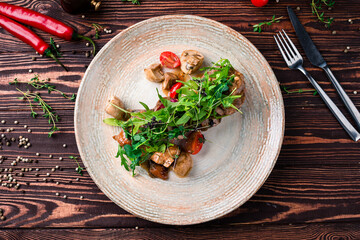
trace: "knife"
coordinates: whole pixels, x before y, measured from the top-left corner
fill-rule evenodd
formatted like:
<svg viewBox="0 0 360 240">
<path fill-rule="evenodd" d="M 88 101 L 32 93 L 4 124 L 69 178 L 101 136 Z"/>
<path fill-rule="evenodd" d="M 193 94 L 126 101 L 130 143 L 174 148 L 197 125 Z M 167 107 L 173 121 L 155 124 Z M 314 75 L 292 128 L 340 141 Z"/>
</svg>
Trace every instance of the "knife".
<svg viewBox="0 0 360 240">
<path fill-rule="evenodd" d="M 287 8 L 290 19 L 300 43 L 305 52 L 307 57 L 312 64 L 324 70 L 337 91 L 348 110 L 355 121 L 360 130 L 360 114 L 356 107 L 344 90 L 333 74 L 326 62 L 313 42 L 294 12 L 291 7 L 288 6 Z"/>
</svg>

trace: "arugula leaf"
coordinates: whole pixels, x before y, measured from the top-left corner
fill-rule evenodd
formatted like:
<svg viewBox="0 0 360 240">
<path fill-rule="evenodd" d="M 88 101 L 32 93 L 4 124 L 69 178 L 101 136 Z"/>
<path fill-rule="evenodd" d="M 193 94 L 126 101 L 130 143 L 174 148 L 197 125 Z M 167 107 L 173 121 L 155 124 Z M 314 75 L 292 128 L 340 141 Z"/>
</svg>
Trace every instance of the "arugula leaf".
<svg viewBox="0 0 360 240">
<path fill-rule="evenodd" d="M 111 126 L 120 126 L 124 125 L 121 123 L 123 122 L 114 118 L 107 118 L 103 120 L 104 123 Z"/>
<path fill-rule="evenodd" d="M 148 105 L 144 104 L 146 103 L 140 102 L 139 102 L 145 109 L 146 111 L 150 111 L 150 107 L 149 109 Z"/>
</svg>

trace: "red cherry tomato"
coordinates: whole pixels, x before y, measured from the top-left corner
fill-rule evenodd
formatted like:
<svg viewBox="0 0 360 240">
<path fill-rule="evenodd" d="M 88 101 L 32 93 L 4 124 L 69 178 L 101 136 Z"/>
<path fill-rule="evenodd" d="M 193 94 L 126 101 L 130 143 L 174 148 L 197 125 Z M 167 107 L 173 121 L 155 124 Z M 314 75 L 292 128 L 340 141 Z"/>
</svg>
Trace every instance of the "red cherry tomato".
<svg viewBox="0 0 360 240">
<path fill-rule="evenodd" d="M 173 69 L 179 67 L 181 65 L 179 57 L 174 53 L 169 51 L 164 51 L 166 52 L 162 52 L 160 56 L 160 61 L 162 65 L 168 68 L 172 68 Z"/>
<path fill-rule="evenodd" d="M 195 131 L 197 132 L 193 132 L 187 137 L 186 141 L 185 146 L 186 153 L 187 152 L 194 155 L 198 153 L 202 148 L 203 144 L 205 141 L 205 139 L 203 135 L 200 131 Z"/>
<path fill-rule="evenodd" d="M 179 82 L 177 83 L 175 83 L 171 88 L 169 94 L 170 98 L 175 99 L 177 97 L 178 93 L 176 93 L 177 90 L 181 88 L 183 84 Z"/>
<path fill-rule="evenodd" d="M 252 4 L 257 7 L 261 7 L 265 6 L 268 2 L 268 0 L 251 0 Z"/>
</svg>

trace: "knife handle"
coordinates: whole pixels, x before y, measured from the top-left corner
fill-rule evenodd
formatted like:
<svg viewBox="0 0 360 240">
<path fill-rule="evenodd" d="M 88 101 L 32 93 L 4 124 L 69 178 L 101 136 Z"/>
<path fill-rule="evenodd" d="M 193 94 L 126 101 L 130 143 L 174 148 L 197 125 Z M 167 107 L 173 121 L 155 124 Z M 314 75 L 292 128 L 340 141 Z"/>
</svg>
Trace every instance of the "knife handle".
<svg viewBox="0 0 360 240">
<path fill-rule="evenodd" d="M 322 68 L 326 73 L 329 78 L 337 91 L 339 94 L 346 107 L 350 113 L 359 129 L 360 129 L 360 114 L 358 110 L 352 101 L 342 87 L 335 77 L 332 72 L 328 66 L 326 66 Z"/>
<path fill-rule="evenodd" d="M 342 126 L 352 139 L 356 142 L 360 139 L 360 134 L 352 125 L 346 118 L 335 104 L 325 92 L 321 87 L 312 77 L 302 66 L 297 68 L 305 75 L 316 90 L 325 103 L 336 118 Z"/>
</svg>

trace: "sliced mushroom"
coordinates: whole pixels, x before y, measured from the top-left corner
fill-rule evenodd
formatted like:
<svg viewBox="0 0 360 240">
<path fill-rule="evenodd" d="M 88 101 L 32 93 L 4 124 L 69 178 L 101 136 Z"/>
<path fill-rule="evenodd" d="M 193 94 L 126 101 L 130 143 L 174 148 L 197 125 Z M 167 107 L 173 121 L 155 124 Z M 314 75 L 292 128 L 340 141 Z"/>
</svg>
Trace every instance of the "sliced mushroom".
<svg viewBox="0 0 360 240">
<path fill-rule="evenodd" d="M 181 63 L 181 69 L 183 72 L 187 74 L 191 74 L 198 70 L 202 64 L 204 60 L 204 56 L 199 52 L 195 50 L 185 50 L 181 55 L 180 59 Z"/>
<path fill-rule="evenodd" d="M 183 152 L 182 151 L 179 157 L 172 168 L 176 175 L 180 177 L 184 177 L 187 176 L 191 169 L 193 165 L 193 161 L 189 153 Z"/>
<path fill-rule="evenodd" d="M 179 80 L 178 74 L 177 76 L 175 73 L 166 72 L 168 73 L 165 73 L 165 79 L 162 83 L 162 89 L 165 90 L 170 90 L 170 89 L 176 82 L 176 80 Z"/>
<path fill-rule="evenodd" d="M 224 111 L 221 107 L 217 107 L 215 110 L 215 111 L 219 116 L 223 116 L 224 115 Z"/>
<path fill-rule="evenodd" d="M 128 115 L 123 111 L 119 109 L 120 108 L 125 109 L 123 102 L 120 99 L 115 96 L 113 96 L 109 101 L 105 109 L 106 113 L 107 113 L 112 116 L 116 119 L 121 120 L 126 120 L 128 117 Z M 116 105 L 117 107 L 115 107 Z M 119 108 L 117 108 L 118 106 Z"/>
<path fill-rule="evenodd" d="M 148 80 L 152 82 L 160 83 L 160 82 L 164 81 L 164 73 L 163 73 L 161 64 L 157 63 L 153 63 L 155 64 L 151 64 L 148 68 L 144 69 L 145 75 Z"/>
<path fill-rule="evenodd" d="M 149 173 L 154 177 L 160 178 L 164 180 L 167 180 L 168 178 L 168 173 L 169 169 L 163 166 L 153 162 L 154 161 L 149 161 Z"/>
<path fill-rule="evenodd" d="M 179 147 L 175 146 L 170 146 L 172 147 L 167 148 L 164 153 L 159 152 L 155 152 L 151 157 L 150 159 L 154 162 L 168 168 L 173 163 L 175 158 L 180 155 L 180 151 Z"/>
</svg>

